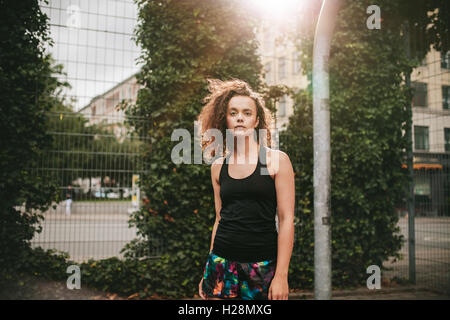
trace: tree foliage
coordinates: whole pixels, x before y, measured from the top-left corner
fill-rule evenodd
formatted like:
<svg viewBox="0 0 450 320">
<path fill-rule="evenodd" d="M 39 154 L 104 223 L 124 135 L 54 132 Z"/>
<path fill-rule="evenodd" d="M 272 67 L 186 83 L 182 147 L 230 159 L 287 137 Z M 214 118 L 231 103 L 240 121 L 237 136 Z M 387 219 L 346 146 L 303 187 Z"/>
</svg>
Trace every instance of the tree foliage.
<svg viewBox="0 0 450 320">
<path fill-rule="evenodd" d="M 34 225 L 40 218 L 32 209 L 46 209 L 55 197 L 56 187 L 42 175 L 36 174 L 37 164 L 44 149 L 52 143 L 46 131 L 46 112 L 51 109 L 50 98 L 57 81 L 52 75 L 50 56 L 46 55 L 43 48 L 46 44 L 52 44 L 48 33 L 47 16 L 43 14 L 36 1 L 0 1 L 0 36 L 2 47 L 0 54 L 0 105 L 2 136 L 0 144 L 1 151 L 0 160 L 1 167 L 0 178 L 0 244 L 0 270 L 6 274 L 20 263 L 36 230 Z M 25 205 L 25 212 L 17 210 L 15 207 Z"/>
<path fill-rule="evenodd" d="M 141 136 L 149 134 L 144 157 L 149 167 L 147 173 L 141 179 L 141 187 L 149 199 L 143 209 L 132 217 L 131 222 L 147 240 L 142 243 L 134 242 L 129 245 L 127 253 L 131 256 L 148 254 L 149 249 L 158 248 L 163 242 L 167 250 L 159 262 L 159 272 L 153 277 L 160 277 L 160 287 L 155 289 L 157 293 L 168 295 L 191 295 L 195 294 L 208 253 L 215 214 L 209 164 L 191 164 L 174 164 L 171 159 L 171 150 L 180 141 L 171 141 L 172 130 L 184 127 L 194 138 L 194 123 L 202 107 L 202 98 L 208 94 L 206 78 L 210 77 L 225 80 L 233 77 L 245 80 L 256 90 L 261 89 L 260 74 L 262 67 L 256 53 L 257 45 L 254 32 L 255 23 L 241 7 L 237 1 L 170 1 L 140 1 L 139 26 L 137 32 L 137 39 L 144 51 L 141 57 L 144 65 L 137 79 L 146 87 L 139 91 L 136 107 L 129 112 L 131 122 Z M 135 122 L 143 117 L 148 121 Z M 194 151 L 194 142 L 192 137 L 191 146 Z"/>
</svg>

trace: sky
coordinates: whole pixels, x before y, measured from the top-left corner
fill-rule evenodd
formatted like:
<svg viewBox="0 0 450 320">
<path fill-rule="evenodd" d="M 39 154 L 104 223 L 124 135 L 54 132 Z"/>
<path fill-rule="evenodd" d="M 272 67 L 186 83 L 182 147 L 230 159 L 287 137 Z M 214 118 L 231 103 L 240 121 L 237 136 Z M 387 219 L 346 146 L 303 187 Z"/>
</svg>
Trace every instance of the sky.
<svg viewBox="0 0 450 320">
<path fill-rule="evenodd" d="M 140 68 L 136 60 L 139 56 L 141 51 L 133 39 L 136 25 L 138 8 L 133 0 L 48 0 L 48 4 L 40 0 L 41 10 L 49 16 L 50 28 L 50 33 L 55 45 L 46 47 L 58 63 L 63 64 L 67 77 L 62 78 L 71 84 L 72 89 L 64 93 L 70 98 L 75 98 L 74 108 L 76 112 L 85 106 L 96 96 L 103 93 L 137 72 Z M 270 24 L 273 29 L 276 24 L 296 17 L 296 13 L 307 0 L 243 0 L 249 10 L 259 10 L 264 19 L 271 18 Z"/>
<path fill-rule="evenodd" d="M 64 71 L 68 74 L 63 79 L 69 82 L 73 88 L 66 92 L 67 96 L 77 98 L 74 106 L 76 111 L 87 105 L 92 98 L 106 91 L 138 71 L 139 67 L 136 60 L 139 56 L 140 50 L 132 38 L 137 22 L 137 5 L 131 0 L 49 0 L 47 4 L 40 0 L 41 9 L 49 17 L 50 27 L 50 35 L 54 43 L 53 47 L 47 46 L 46 50 L 55 58 L 56 62 L 64 65 Z"/>
</svg>

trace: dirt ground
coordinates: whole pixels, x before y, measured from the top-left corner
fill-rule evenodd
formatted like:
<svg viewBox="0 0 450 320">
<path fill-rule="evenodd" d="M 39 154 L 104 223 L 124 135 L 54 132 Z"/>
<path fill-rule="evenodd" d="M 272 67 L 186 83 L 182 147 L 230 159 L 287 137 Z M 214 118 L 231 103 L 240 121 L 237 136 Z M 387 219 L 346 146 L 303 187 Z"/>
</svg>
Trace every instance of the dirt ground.
<svg viewBox="0 0 450 320">
<path fill-rule="evenodd" d="M 23 276 L 19 282 L 0 287 L 0 300 L 119 300 L 136 299 L 136 294 L 129 297 L 120 296 L 116 294 L 108 293 L 81 285 L 81 289 L 68 289 L 65 282 L 61 281 L 54 281 L 28 276 Z M 332 292 L 332 300 L 450 300 L 449 296 L 433 291 L 424 288 L 420 288 L 409 285 L 392 285 L 390 284 L 379 290 L 369 290 L 366 288 L 358 288 L 351 290 L 338 290 Z M 312 291 L 297 290 L 290 294 L 289 300 L 309 300 L 314 299 L 314 295 Z M 198 296 L 192 300 L 200 300 Z M 158 297 L 153 297 L 153 299 L 161 299 Z M 185 299 L 191 300 L 189 297 Z"/>
<path fill-rule="evenodd" d="M 81 288 L 72 290 L 68 289 L 66 283 L 61 281 L 61 282 L 42 279 L 30 276 L 23 276 L 19 282 L 13 282 L 0 288 L 0 300 L 123 300 L 128 298 L 126 297 L 121 297 L 115 294 L 106 293 L 92 288 L 84 287 L 81 283 Z"/>
</svg>

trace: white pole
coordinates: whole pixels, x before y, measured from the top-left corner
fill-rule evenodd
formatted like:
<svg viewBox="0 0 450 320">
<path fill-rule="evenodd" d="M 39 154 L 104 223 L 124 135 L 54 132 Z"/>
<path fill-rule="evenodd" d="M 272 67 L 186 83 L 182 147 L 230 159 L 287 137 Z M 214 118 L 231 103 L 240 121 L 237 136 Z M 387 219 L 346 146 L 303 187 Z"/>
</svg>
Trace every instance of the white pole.
<svg viewBox="0 0 450 320">
<path fill-rule="evenodd" d="M 314 167 L 314 263 L 315 267 L 314 286 L 315 299 L 320 300 L 331 299 L 331 231 L 330 218 L 331 214 L 330 195 L 330 121 L 329 98 L 329 76 L 328 65 L 331 39 L 336 17 L 339 7 L 340 0 L 324 0 L 322 6 L 316 28 L 314 43 L 313 62 L 313 119 Z"/>
</svg>

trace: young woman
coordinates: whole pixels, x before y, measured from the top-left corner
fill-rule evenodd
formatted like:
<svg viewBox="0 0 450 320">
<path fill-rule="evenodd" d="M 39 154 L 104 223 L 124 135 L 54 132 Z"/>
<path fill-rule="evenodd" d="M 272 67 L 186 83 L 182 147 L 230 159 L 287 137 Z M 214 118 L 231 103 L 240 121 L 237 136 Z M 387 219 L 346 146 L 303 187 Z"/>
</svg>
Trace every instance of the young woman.
<svg viewBox="0 0 450 320">
<path fill-rule="evenodd" d="M 224 81 L 208 79 L 211 94 L 204 99 L 206 103 L 198 119 L 202 127 L 202 134 L 209 129 L 218 129 L 222 133 L 223 141 L 219 146 L 225 157 L 216 158 L 211 167 L 211 177 L 214 193 L 216 218 L 212 232 L 211 243 L 203 277 L 199 284 L 199 294 L 204 299 L 228 299 L 233 298 L 254 300 L 264 299 L 283 300 L 288 299 L 288 269 L 292 252 L 294 236 L 294 202 L 295 197 L 294 174 L 290 159 L 284 152 L 267 148 L 271 141 L 270 128 L 272 118 L 262 99 L 246 82 L 236 79 Z M 203 150 L 213 142 L 202 138 L 202 146 Z M 227 146 L 227 134 L 231 134 L 233 146 Z M 278 233 L 275 217 L 278 209 Z"/>
</svg>

